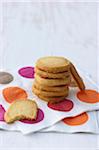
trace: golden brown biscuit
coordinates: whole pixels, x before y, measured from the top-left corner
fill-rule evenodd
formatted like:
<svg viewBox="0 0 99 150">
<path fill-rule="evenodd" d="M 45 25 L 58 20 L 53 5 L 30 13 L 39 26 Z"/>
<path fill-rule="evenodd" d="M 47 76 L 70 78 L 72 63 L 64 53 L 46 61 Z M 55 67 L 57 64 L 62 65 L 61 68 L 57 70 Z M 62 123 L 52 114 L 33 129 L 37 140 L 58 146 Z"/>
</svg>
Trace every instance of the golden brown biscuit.
<svg viewBox="0 0 99 150">
<path fill-rule="evenodd" d="M 54 103 L 62 101 L 65 97 L 66 96 L 61 97 L 63 96 L 57 97 L 45 97 L 41 95 L 38 95 L 39 98 L 47 102 L 51 101 L 52 102 L 56 102 Z"/>
<path fill-rule="evenodd" d="M 39 90 L 47 91 L 52 92 L 50 91 L 55 92 L 53 91 L 58 92 L 62 92 L 68 89 L 68 86 L 64 85 L 60 86 L 48 86 L 42 85 L 35 81 L 33 85 Z"/>
<path fill-rule="evenodd" d="M 35 79 L 39 84 L 47 86 L 56 86 L 65 85 L 69 85 L 71 81 L 71 78 L 69 77 L 66 79 L 47 79 L 43 78 L 36 74 L 35 75 Z"/>
<path fill-rule="evenodd" d="M 36 95 L 41 95 L 45 97 L 54 97 L 63 96 L 67 96 L 69 92 L 69 89 L 64 90 L 66 91 L 61 92 L 57 92 L 53 91 L 55 92 L 51 92 L 40 90 L 39 90 L 34 86 L 33 85 L 32 90 Z"/>
<path fill-rule="evenodd" d="M 12 103 L 6 112 L 4 116 L 5 121 L 8 123 L 12 123 L 17 120 L 25 119 L 29 119 L 30 120 L 35 119 L 37 115 L 37 109 L 38 111 L 36 102 L 33 101 L 28 99 L 20 99 L 22 100 L 17 100 Z"/>
<path fill-rule="evenodd" d="M 78 86 L 72 75 L 71 76 L 71 80 L 70 87 L 78 87 Z"/>
<path fill-rule="evenodd" d="M 59 102 L 63 100 L 64 98 L 68 96 L 69 95 L 63 96 L 59 96 L 47 97 L 43 96 L 39 94 L 38 96 L 37 92 L 36 94 L 34 90 L 33 92 L 36 96 L 42 100 L 47 101 L 45 102 L 53 101 L 57 102 L 55 101 Z"/>
<path fill-rule="evenodd" d="M 42 77 L 47 78 L 51 78 L 56 79 L 60 78 L 58 79 L 63 78 L 68 78 L 66 77 L 70 76 L 70 71 L 69 70 L 61 73 L 51 73 L 41 70 L 37 68 L 35 68 L 35 70 L 36 74 L 37 74 Z"/>
<path fill-rule="evenodd" d="M 36 64 L 36 68 L 38 68 L 40 70 L 50 73 L 59 73 L 63 72 L 70 71 L 80 90 L 84 90 L 85 88 L 84 82 L 83 81 L 79 75 L 76 69 L 72 63 L 68 60 L 63 57 L 59 57 L 55 56 L 57 57 L 53 56 L 48 56 L 50 57 L 44 57 L 39 59 Z M 41 85 L 43 82 L 45 83 L 45 80 L 43 80 L 42 81 L 37 78 L 37 83 L 38 81 Z M 65 80 L 64 84 L 62 83 L 61 82 L 63 82 L 64 81 L 60 81 L 60 82 L 60 85 L 65 84 L 66 80 Z M 52 85 L 45 84 L 43 85 L 51 86 Z M 57 86 L 56 83 L 55 86 Z M 53 82 L 54 84 L 54 81 Z"/>
<path fill-rule="evenodd" d="M 50 56 L 48 57 L 43 57 L 38 60 L 36 64 L 36 66 L 37 68 L 46 72 L 53 73 L 58 73 L 68 71 L 70 67 L 70 62 L 66 59 L 64 57 Z"/>
<path fill-rule="evenodd" d="M 80 90 L 84 90 L 85 88 L 85 87 L 84 83 L 82 79 L 79 75 L 76 69 L 72 63 L 70 65 L 70 70 L 72 75 L 78 86 Z"/>
</svg>

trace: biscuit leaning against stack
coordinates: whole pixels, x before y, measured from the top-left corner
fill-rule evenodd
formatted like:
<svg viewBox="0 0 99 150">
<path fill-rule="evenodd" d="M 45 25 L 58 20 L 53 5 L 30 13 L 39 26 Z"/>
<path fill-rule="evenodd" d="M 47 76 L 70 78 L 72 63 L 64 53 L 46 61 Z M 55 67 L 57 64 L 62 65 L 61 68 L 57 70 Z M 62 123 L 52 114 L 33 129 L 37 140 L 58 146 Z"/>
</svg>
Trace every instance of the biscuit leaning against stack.
<svg viewBox="0 0 99 150">
<path fill-rule="evenodd" d="M 69 92 L 69 86 L 71 82 L 71 73 L 81 91 L 82 90 L 85 88 L 84 84 L 82 80 L 76 70 L 72 63 L 70 61 L 63 57 L 57 57 L 51 56 L 49 57 L 44 57 L 39 59 L 36 64 L 35 71 L 35 81 L 32 88 L 33 93 L 34 93 L 40 98 L 48 102 L 51 100 L 55 100 L 59 101 L 64 98 L 68 96 Z"/>
</svg>

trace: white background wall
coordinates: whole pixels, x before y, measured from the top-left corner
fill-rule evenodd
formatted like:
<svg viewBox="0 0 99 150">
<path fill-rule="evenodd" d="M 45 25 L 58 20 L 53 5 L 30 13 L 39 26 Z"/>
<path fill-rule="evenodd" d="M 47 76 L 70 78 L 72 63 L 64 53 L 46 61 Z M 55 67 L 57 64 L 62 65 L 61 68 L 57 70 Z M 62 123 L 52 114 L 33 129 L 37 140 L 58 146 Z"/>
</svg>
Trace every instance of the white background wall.
<svg viewBox="0 0 99 150">
<path fill-rule="evenodd" d="M 94 2 L 67 2 L 65 3 L 61 2 L 47 3 L 41 2 L 37 3 L 33 2 L 29 2 L 26 0 L 26 2 L 3 2 L 3 15 L 2 21 L 3 47 L 2 52 L 0 52 L 1 58 L 1 67 L 8 69 L 13 69 L 19 65 L 23 65 L 34 64 L 37 58 L 46 55 L 59 55 L 67 57 L 79 67 L 86 72 L 92 75 L 94 80 L 96 81 L 97 73 L 97 4 Z"/>
</svg>

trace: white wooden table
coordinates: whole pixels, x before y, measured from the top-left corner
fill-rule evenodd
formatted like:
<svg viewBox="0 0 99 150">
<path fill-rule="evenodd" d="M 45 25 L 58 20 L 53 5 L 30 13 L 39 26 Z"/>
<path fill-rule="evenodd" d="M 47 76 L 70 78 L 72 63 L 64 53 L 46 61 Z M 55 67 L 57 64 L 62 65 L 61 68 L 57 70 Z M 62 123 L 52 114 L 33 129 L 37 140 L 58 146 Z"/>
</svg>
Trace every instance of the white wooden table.
<svg viewBox="0 0 99 150">
<path fill-rule="evenodd" d="M 1 32 L 0 37 L 1 41 L 0 48 L 0 69 L 10 69 L 17 68 L 19 65 L 24 66 L 30 65 L 34 65 L 37 58 L 46 55 L 58 55 L 64 56 L 72 60 L 73 63 L 84 71 L 91 75 L 94 81 L 97 82 L 97 25 L 97 3 L 70 2 L 64 3 L 63 2 L 49 3 L 41 2 L 43 3 L 25 2 L 16 2 L 4 2 L 0 3 L 1 10 L 0 8 L 0 30 Z M 90 150 L 94 150 L 98 149 L 98 136 L 90 134 L 76 134 L 42 133 L 37 133 L 26 136 L 23 136 L 21 133 L 15 132 L 0 131 L 0 149 L 4 149 L 8 150 L 15 149 L 23 149 L 27 150 L 32 149 L 36 150 L 37 149 L 41 150 L 58 149 L 76 150 L 79 149 Z"/>
</svg>

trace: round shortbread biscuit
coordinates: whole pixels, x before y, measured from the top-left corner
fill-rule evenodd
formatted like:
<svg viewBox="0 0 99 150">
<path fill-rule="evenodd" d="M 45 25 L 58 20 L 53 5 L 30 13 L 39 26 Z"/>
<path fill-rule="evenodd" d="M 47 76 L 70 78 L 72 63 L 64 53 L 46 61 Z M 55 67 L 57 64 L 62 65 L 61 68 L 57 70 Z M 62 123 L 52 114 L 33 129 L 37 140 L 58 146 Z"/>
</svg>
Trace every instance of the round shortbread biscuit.
<svg viewBox="0 0 99 150">
<path fill-rule="evenodd" d="M 58 86 L 65 85 L 69 85 L 71 81 L 71 78 L 69 77 L 66 79 L 67 78 L 63 79 L 47 79 L 43 78 L 36 74 L 35 75 L 35 79 L 39 84 L 47 86 Z"/>
<path fill-rule="evenodd" d="M 75 67 L 71 62 L 70 65 L 70 71 L 74 80 L 79 88 L 81 90 L 85 90 L 85 85 L 82 79 L 78 73 Z"/>
<path fill-rule="evenodd" d="M 68 71 L 68 70 L 70 67 L 70 62 L 66 59 L 63 57 L 54 56 L 51 56 L 47 57 L 43 57 L 39 59 L 38 60 L 36 64 L 36 67 L 41 70 L 51 73 L 58 73 Z"/>
<path fill-rule="evenodd" d="M 66 77 L 70 76 L 70 71 L 69 70 L 61 73 L 51 73 L 41 70 L 37 68 L 35 68 L 36 75 L 37 74 L 41 76 L 41 77 L 48 78 L 58 79 L 59 77 L 59 79 L 62 78 L 68 78 Z"/>
<path fill-rule="evenodd" d="M 42 85 L 35 81 L 33 85 L 39 90 L 47 91 L 52 92 L 50 91 L 55 92 L 53 91 L 58 92 L 62 92 L 68 89 L 68 86 L 65 85 L 61 86 L 56 86 L 50 87 L 52 86 L 46 86 Z"/>
<path fill-rule="evenodd" d="M 51 56 L 47 57 L 44 57 L 39 59 L 36 64 L 36 68 L 39 68 L 37 69 L 42 70 L 49 73 L 58 73 L 65 72 L 69 70 L 70 71 L 80 90 L 84 90 L 85 89 L 85 85 L 82 79 L 79 75 L 75 67 L 70 61 L 63 57 Z"/>
<path fill-rule="evenodd" d="M 54 92 L 56 91 L 52 92 L 44 91 L 42 90 L 38 90 L 34 85 L 32 88 L 32 91 L 38 95 L 41 95 L 45 97 L 51 97 L 55 96 L 53 97 L 61 96 L 65 96 L 69 93 L 69 89 L 66 90 L 62 92 Z"/>
<path fill-rule="evenodd" d="M 53 97 L 55 96 L 51 97 L 46 97 L 36 93 L 34 90 L 33 92 L 36 96 L 42 100 L 47 102 L 51 101 L 55 102 L 54 101 L 56 102 L 57 100 L 57 102 L 62 101 L 66 96 L 67 98 L 68 94 L 65 96 L 59 96 Z"/>
<path fill-rule="evenodd" d="M 63 96 L 57 97 L 45 97 L 41 95 L 37 96 L 44 101 L 49 102 L 50 101 L 54 102 L 55 100 L 55 103 L 58 102 L 62 101 L 64 98 L 68 96 L 69 95 L 62 97 Z"/>
<path fill-rule="evenodd" d="M 71 76 L 71 80 L 70 87 L 78 87 L 78 86 L 72 75 L 69 76 Z"/>
<path fill-rule="evenodd" d="M 15 100 L 10 106 L 6 112 L 4 116 L 4 121 L 5 119 L 6 123 L 12 123 L 17 120 L 26 119 L 27 119 L 31 120 L 36 119 L 37 115 L 38 107 L 35 101 L 33 101 L 29 99 L 17 99 L 19 100 Z"/>
</svg>

